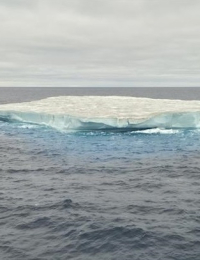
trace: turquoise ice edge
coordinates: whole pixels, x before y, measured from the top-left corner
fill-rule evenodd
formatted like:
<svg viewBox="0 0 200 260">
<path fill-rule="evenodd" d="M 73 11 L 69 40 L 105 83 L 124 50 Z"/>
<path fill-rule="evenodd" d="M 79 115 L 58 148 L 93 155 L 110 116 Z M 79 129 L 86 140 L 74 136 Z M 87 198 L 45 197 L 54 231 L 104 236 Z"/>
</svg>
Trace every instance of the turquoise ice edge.
<svg viewBox="0 0 200 260">
<path fill-rule="evenodd" d="M 200 112 L 193 112 L 171 113 L 165 113 L 159 114 L 150 118 L 142 120 L 135 120 L 131 118 L 99 118 L 77 117 L 68 115 L 50 114 L 31 112 L 7 111 L 0 111 L 0 121 L 8 122 L 12 123 L 17 122 L 21 122 L 31 124 L 35 124 L 50 127 L 62 131 L 74 130 L 81 131 L 99 130 L 110 131 L 133 131 L 151 129 L 155 128 L 168 129 L 195 129 L 200 128 Z"/>
</svg>

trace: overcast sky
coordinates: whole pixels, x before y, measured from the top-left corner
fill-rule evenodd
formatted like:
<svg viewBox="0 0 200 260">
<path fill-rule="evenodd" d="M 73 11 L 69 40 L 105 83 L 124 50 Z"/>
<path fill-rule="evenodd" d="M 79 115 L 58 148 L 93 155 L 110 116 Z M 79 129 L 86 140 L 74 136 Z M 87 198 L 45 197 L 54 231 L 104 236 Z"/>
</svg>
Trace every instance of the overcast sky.
<svg viewBox="0 0 200 260">
<path fill-rule="evenodd" d="M 200 86 L 200 0 L 0 0 L 0 86 L 116 86 L 120 87 L 133 86 Z"/>
</svg>

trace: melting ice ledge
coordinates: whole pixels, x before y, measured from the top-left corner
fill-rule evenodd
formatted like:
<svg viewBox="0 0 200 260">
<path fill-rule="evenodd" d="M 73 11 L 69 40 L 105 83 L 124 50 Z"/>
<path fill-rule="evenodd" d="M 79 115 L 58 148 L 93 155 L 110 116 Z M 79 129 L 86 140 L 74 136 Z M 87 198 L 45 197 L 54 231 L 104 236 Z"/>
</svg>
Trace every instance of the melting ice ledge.
<svg viewBox="0 0 200 260">
<path fill-rule="evenodd" d="M 0 121 L 17 122 L 15 121 L 44 125 L 49 126 L 63 131 L 72 130 L 110 130 L 129 131 L 157 128 L 168 129 L 195 128 L 200 128 L 200 101 L 190 101 L 172 100 L 160 99 L 138 98 L 133 97 L 103 96 L 63 96 L 59 97 L 52 97 L 41 100 L 29 102 L 10 104 L 0 105 Z"/>
</svg>

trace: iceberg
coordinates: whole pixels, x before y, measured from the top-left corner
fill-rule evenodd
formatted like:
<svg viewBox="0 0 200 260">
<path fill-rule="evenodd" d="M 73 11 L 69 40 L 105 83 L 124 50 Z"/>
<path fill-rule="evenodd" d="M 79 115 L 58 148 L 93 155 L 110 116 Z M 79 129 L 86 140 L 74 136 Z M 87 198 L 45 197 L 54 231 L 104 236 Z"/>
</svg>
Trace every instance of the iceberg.
<svg viewBox="0 0 200 260">
<path fill-rule="evenodd" d="M 186 101 L 178 100 L 156 99 L 128 97 L 108 96 L 62 96 L 60 97 L 52 97 L 41 100 L 19 103 L 0 105 L 0 121 L 15 122 L 21 122 L 48 126 L 62 131 L 75 130 L 89 131 L 91 130 L 134 131 L 152 129 L 185 129 L 200 128 L 200 101 Z"/>
</svg>

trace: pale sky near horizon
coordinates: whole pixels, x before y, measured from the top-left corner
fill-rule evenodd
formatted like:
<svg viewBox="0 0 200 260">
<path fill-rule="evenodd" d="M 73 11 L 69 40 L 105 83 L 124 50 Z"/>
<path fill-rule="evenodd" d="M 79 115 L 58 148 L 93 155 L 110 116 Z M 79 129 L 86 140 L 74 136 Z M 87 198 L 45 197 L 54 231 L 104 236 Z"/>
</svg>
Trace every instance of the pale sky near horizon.
<svg viewBox="0 0 200 260">
<path fill-rule="evenodd" d="M 200 0 L 194 0 L 0 0 L 0 86 L 103 86 L 132 87 L 143 86 L 200 86 Z"/>
</svg>

